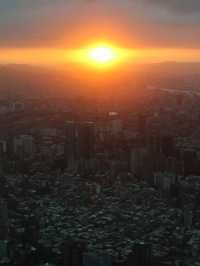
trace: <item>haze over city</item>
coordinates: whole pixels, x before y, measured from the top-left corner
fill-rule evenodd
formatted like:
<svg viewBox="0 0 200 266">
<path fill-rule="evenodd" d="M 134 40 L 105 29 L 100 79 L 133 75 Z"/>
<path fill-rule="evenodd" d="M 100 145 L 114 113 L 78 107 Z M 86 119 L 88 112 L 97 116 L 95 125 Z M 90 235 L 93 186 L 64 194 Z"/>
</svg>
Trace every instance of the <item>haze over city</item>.
<svg viewBox="0 0 200 266">
<path fill-rule="evenodd" d="M 200 77 L 200 0 L 0 0 L 0 266 L 200 266 Z"/>
</svg>

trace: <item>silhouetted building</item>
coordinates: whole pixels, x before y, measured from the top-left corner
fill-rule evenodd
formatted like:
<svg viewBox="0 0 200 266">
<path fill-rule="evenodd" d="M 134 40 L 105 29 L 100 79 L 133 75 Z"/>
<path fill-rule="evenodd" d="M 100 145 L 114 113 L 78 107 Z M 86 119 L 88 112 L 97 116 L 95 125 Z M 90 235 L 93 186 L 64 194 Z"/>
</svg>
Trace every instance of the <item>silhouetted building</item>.
<svg viewBox="0 0 200 266">
<path fill-rule="evenodd" d="M 5 200 L 1 198 L 0 201 L 0 240 L 6 240 L 8 237 L 8 211 L 7 204 Z"/>
<path fill-rule="evenodd" d="M 14 152 L 16 156 L 18 156 L 22 159 L 28 156 L 28 157 L 33 155 L 34 151 L 34 146 L 33 137 L 30 135 L 19 135 L 19 136 L 14 138 Z"/>
<path fill-rule="evenodd" d="M 128 262 L 128 266 L 133 266 L 131 265 L 138 266 L 150 266 L 152 261 L 152 250 L 151 245 L 143 243 L 139 243 L 135 245 L 134 245 L 133 249 L 133 253 L 129 256 Z"/>
<path fill-rule="evenodd" d="M 111 266 L 112 264 L 112 260 L 111 256 L 104 254 L 98 255 L 90 253 L 86 253 L 85 255 L 84 253 L 83 260 L 83 266 Z"/>
<path fill-rule="evenodd" d="M 138 126 L 138 131 L 139 135 L 144 137 L 146 135 L 147 129 L 147 116 L 145 115 L 139 115 L 138 119 L 138 123 L 137 128 Z"/>
<path fill-rule="evenodd" d="M 80 170 L 83 173 L 85 173 L 89 171 L 93 168 L 94 159 L 95 145 L 95 127 L 93 122 L 83 122 L 78 124 L 78 142 L 77 140 L 78 148 L 78 155 Z"/>
<path fill-rule="evenodd" d="M 72 121 L 67 121 L 65 126 L 66 134 L 65 154 L 65 157 L 67 162 L 67 166 L 69 169 L 73 169 L 76 168 L 77 162 L 77 144 L 76 127 L 76 123 Z"/>
<path fill-rule="evenodd" d="M 173 156 L 175 152 L 175 148 L 174 139 L 172 136 L 163 136 L 161 140 L 161 148 L 162 152 L 166 157 Z"/>
<path fill-rule="evenodd" d="M 192 174 L 196 174 L 196 169 L 197 155 L 195 151 L 191 149 L 191 150 L 189 149 L 187 150 L 183 150 L 182 152 L 183 168 L 184 176 L 190 175 Z"/>
</svg>

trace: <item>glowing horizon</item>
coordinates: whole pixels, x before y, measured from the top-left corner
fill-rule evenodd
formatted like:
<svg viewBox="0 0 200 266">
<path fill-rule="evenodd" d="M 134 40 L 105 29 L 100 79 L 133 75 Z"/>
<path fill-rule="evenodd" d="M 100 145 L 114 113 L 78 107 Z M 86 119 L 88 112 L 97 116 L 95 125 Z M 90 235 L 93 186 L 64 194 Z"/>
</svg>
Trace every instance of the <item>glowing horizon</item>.
<svg viewBox="0 0 200 266">
<path fill-rule="evenodd" d="M 68 59 L 73 63 L 80 64 L 92 67 L 98 67 L 102 68 L 111 67 L 115 65 L 127 62 L 133 58 L 134 51 L 130 49 L 120 48 L 108 42 L 97 42 L 82 48 L 71 50 L 71 52 L 68 52 Z"/>
<path fill-rule="evenodd" d="M 8 48 L 0 49 L 0 64 L 35 64 L 39 65 L 58 64 L 77 64 L 95 66 L 119 64 L 144 63 L 153 63 L 166 61 L 189 62 L 200 62 L 200 49 L 176 48 L 127 48 L 119 47 L 106 43 L 102 44 L 94 44 L 87 47 L 73 49 L 55 48 Z"/>
</svg>

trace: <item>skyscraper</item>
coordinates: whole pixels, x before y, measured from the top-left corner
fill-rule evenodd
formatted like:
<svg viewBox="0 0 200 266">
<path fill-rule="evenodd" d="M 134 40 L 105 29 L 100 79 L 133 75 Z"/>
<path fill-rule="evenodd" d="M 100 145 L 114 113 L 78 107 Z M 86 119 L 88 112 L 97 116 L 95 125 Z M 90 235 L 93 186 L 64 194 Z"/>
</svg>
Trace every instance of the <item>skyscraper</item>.
<svg viewBox="0 0 200 266">
<path fill-rule="evenodd" d="M 77 144 L 76 127 L 76 123 L 73 121 L 67 121 L 65 126 L 66 134 L 65 154 L 66 161 L 67 163 L 67 167 L 71 170 L 75 169 L 77 165 Z"/>
<path fill-rule="evenodd" d="M 80 158 L 86 159 L 90 160 L 89 159 L 93 158 L 94 154 L 94 142 L 95 136 L 94 127 L 94 123 L 92 122 L 83 122 L 78 125 L 78 140 L 79 154 Z"/>
<path fill-rule="evenodd" d="M 79 163 L 81 172 L 87 172 L 91 170 L 93 165 L 95 140 L 95 127 L 93 122 L 83 122 L 78 124 L 78 154 L 80 165 Z"/>
<path fill-rule="evenodd" d="M 78 166 L 81 173 L 85 173 L 91 170 L 93 164 L 94 154 L 95 132 L 94 122 L 82 122 L 78 123 L 73 121 L 69 121 L 67 122 L 66 123 L 66 136 L 65 155 L 67 163 L 68 169 L 72 170 L 77 169 L 77 165 Z"/>
</svg>

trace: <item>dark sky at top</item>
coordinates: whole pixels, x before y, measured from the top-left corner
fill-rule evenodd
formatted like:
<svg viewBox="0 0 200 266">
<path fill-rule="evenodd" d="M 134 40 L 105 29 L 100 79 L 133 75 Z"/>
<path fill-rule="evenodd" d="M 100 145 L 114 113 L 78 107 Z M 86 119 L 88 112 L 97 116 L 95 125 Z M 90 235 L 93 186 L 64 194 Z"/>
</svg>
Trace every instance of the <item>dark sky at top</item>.
<svg viewBox="0 0 200 266">
<path fill-rule="evenodd" d="M 0 47 L 45 47 L 61 45 L 68 47 L 72 47 L 79 44 L 86 39 L 99 38 L 104 38 L 119 41 L 132 47 L 169 47 L 200 48 L 200 0 L 0 0 Z"/>
</svg>

